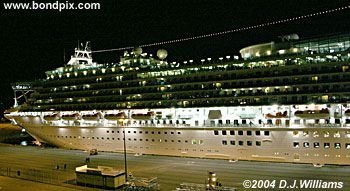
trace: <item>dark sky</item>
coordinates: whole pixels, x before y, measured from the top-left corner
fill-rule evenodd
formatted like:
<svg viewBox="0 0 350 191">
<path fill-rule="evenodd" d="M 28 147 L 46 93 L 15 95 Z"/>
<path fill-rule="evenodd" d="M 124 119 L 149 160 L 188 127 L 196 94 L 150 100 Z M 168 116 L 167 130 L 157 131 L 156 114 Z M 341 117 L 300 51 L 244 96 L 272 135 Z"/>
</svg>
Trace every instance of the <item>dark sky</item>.
<svg viewBox="0 0 350 191">
<path fill-rule="evenodd" d="M 105 1 L 96 1 L 101 3 L 101 10 L 67 10 L 60 12 L 53 10 L 33 10 L 29 11 L 19 10 L 5 10 L 1 2 L 0 23 L 1 44 L 0 97 L 1 108 L 10 107 L 13 103 L 10 82 L 39 79 L 44 77 L 44 72 L 64 65 L 70 56 L 78 41 L 91 41 L 93 50 L 131 46 L 205 34 L 243 27 L 294 16 L 298 16 L 319 11 L 350 5 L 350 0 L 278 0 L 274 1 L 260 0 L 200 0 L 146 1 L 131 0 L 119 1 L 115 0 Z M 164 48 L 168 50 L 168 61 L 176 61 L 214 57 L 237 54 L 239 49 L 245 46 L 261 42 L 268 42 L 281 35 L 296 33 L 302 38 L 318 35 L 349 32 L 350 10 L 311 18 L 303 20 L 215 37 L 162 46 L 145 48 L 144 51 L 154 54 L 158 48 Z M 121 52 L 93 54 L 94 60 L 100 63 L 118 61 Z M 69 2 L 95 2 L 92 0 L 72 0 Z M 37 2 L 46 2 L 43 0 L 37 0 Z M 64 52 L 67 56 L 64 62 Z"/>
</svg>

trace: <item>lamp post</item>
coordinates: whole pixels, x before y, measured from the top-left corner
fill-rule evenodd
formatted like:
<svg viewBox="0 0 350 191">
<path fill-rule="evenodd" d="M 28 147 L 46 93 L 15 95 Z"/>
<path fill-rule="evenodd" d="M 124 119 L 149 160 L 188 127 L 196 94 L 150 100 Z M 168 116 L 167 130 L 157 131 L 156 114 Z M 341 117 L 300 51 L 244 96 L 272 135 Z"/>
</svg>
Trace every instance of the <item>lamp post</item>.
<svg viewBox="0 0 350 191">
<path fill-rule="evenodd" d="M 124 162 L 125 178 L 126 183 L 128 180 L 127 166 L 126 151 L 126 135 L 124 134 L 126 134 L 125 130 L 124 121 L 123 119 L 121 120 L 120 121 L 123 128 L 123 146 Z"/>
</svg>

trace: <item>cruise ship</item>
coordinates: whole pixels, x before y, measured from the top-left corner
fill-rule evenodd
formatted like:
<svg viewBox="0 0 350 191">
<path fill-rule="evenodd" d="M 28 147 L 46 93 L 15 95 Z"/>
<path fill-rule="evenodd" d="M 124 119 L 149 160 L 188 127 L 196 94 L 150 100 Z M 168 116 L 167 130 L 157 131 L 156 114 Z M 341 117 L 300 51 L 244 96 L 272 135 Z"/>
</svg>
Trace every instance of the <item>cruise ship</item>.
<svg viewBox="0 0 350 191">
<path fill-rule="evenodd" d="M 302 39 L 295 35 L 284 36 L 278 41 L 253 45 L 240 49 L 240 56 L 228 55 L 217 58 L 171 62 L 167 60 L 167 51 L 162 49 L 157 51 L 155 55 L 144 53 L 140 47 L 125 52 L 118 63 L 100 64 L 92 61 L 92 51 L 89 44 L 76 48 L 74 54 L 66 65 L 46 72 L 46 78 L 29 82 L 12 83 L 15 97 L 15 106 L 4 113 L 7 119 L 23 128 L 39 142 L 69 149 L 94 150 L 112 152 L 124 152 L 124 143 L 127 153 L 223 159 L 232 161 L 243 160 L 300 163 L 307 163 L 319 166 L 326 164 L 350 165 L 350 34 L 341 34 Z"/>
</svg>

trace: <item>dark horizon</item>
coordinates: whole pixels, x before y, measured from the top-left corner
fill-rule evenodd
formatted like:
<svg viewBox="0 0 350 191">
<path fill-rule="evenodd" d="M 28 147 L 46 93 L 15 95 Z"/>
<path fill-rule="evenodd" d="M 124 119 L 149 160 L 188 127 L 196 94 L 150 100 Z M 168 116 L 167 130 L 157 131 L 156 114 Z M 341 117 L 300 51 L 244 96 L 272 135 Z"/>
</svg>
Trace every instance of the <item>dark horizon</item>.
<svg viewBox="0 0 350 191">
<path fill-rule="evenodd" d="M 336 1 L 316 0 L 301 1 L 297 0 L 273 1 L 262 1 L 246 0 L 232 1 L 224 0 L 219 2 L 210 0 L 204 0 L 199 4 L 194 1 L 171 1 L 136 1 L 128 2 L 116 1 L 110 2 L 100 1 L 101 10 L 94 10 L 76 11 L 68 10 L 60 12 L 53 10 L 26 11 L 22 10 L 2 10 L 0 21 L 2 42 L 2 58 L 0 107 L 0 111 L 13 105 L 13 94 L 10 86 L 10 82 L 34 80 L 44 78 L 44 72 L 65 65 L 78 42 L 91 41 L 93 50 L 116 48 L 128 46 L 132 46 L 207 34 L 229 30 L 312 13 L 350 5 L 349 1 L 341 0 Z M 214 58 L 227 55 L 238 55 L 239 49 L 254 44 L 276 40 L 278 36 L 296 33 L 302 38 L 338 33 L 350 33 L 349 26 L 350 11 L 347 9 L 342 11 L 313 17 L 301 20 L 208 38 L 194 40 L 173 44 L 143 48 L 144 52 L 156 53 L 157 49 L 163 48 L 169 51 L 168 61 L 177 61 L 212 57 Z M 99 53 L 93 55 L 95 61 L 100 63 L 111 62 L 117 62 L 123 51 Z"/>
</svg>

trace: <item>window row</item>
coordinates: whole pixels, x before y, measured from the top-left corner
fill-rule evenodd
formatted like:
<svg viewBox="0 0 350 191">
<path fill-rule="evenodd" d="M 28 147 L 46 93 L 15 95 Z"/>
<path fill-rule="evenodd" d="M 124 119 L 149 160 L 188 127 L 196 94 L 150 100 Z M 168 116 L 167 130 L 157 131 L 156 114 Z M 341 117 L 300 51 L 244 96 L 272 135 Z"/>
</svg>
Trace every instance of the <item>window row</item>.
<svg viewBox="0 0 350 191">
<path fill-rule="evenodd" d="M 222 140 L 222 145 L 236 145 L 236 141 L 234 140 L 226 141 L 228 140 Z M 246 141 L 246 145 L 249 146 L 253 146 L 253 141 Z M 261 141 L 255 141 L 255 146 L 261 146 Z M 240 146 L 244 146 L 244 141 L 238 141 L 238 145 Z"/>
<path fill-rule="evenodd" d="M 117 133 L 124 133 L 124 131 L 118 131 L 110 130 L 106 130 L 106 133 L 112 133 L 112 134 L 116 132 Z M 162 134 L 162 132 L 161 131 L 155 132 L 156 131 L 151 131 L 150 134 L 157 134 L 155 133 L 160 134 Z M 141 131 L 138 131 L 139 134 L 144 134 L 142 133 L 147 134 L 149 134 L 149 131 L 143 131 L 145 132 Z M 127 131 L 128 134 L 135 133 L 133 134 L 137 134 L 137 131 Z M 171 134 L 175 134 L 175 132 L 172 131 L 168 133 Z M 169 134 L 167 133 L 169 132 L 165 131 L 164 130 L 163 134 L 167 134 Z M 180 136 L 181 132 L 177 132 L 177 134 L 179 134 Z"/>
<path fill-rule="evenodd" d="M 312 145 L 308 142 L 301 142 L 303 143 L 297 142 L 293 142 L 293 146 L 294 148 L 298 148 L 302 146 L 301 145 L 305 148 L 310 148 Z M 329 149 L 331 147 L 331 143 L 327 142 L 323 144 L 323 146 L 325 149 Z M 320 148 L 321 146 L 322 145 L 318 142 L 314 142 L 313 144 L 313 148 Z M 333 145 L 335 149 L 340 149 L 341 147 L 341 143 L 334 143 L 334 145 Z M 345 148 L 350 150 L 350 143 L 345 143 Z"/>
<path fill-rule="evenodd" d="M 232 130 L 228 130 L 230 131 L 224 130 L 220 131 L 218 130 L 214 130 L 214 135 L 219 135 L 221 131 L 221 135 L 237 135 L 235 134 L 240 135 L 244 135 L 251 136 L 253 135 L 253 131 L 249 131 L 237 130 L 239 131 Z M 268 131 L 255 131 L 255 135 L 258 136 L 259 136 L 263 133 L 264 136 L 270 136 L 270 132 Z"/>
</svg>

